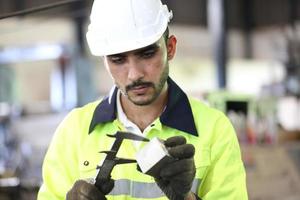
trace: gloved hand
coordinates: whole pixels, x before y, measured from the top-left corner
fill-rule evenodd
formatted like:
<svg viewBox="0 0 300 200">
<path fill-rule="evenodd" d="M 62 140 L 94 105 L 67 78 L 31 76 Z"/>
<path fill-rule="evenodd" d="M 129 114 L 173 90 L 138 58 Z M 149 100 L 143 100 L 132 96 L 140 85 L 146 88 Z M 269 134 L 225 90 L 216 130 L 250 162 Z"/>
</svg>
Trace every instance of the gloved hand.
<svg viewBox="0 0 300 200">
<path fill-rule="evenodd" d="M 167 139 L 164 143 L 167 148 L 170 155 L 176 159 L 162 168 L 159 174 L 159 177 L 154 177 L 157 184 L 170 200 L 183 200 L 192 193 L 190 192 L 195 174 L 195 166 L 193 157 L 195 152 L 194 146 L 190 144 L 186 144 L 186 139 L 181 136 L 174 136 L 176 137 L 171 137 Z"/>
<path fill-rule="evenodd" d="M 77 180 L 74 184 L 70 191 L 68 192 L 66 196 L 66 200 L 106 200 L 105 194 L 107 194 L 111 191 L 114 186 L 114 182 L 111 178 L 106 184 L 101 187 L 101 191 L 93 184 L 91 180 Z"/>
</svg>

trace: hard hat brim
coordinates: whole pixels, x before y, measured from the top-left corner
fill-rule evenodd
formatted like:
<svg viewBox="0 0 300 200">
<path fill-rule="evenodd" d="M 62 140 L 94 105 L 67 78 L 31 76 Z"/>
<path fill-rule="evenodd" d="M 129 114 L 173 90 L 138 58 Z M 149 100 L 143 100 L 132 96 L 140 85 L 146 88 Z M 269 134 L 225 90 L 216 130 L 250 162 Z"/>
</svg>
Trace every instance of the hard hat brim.
<svg viewBox="0 0 300 200">
<path fill-rule="evenodd" d="M 144 37 L 143 40 L 127 41 L 122 43 L 122 42 L 115 43 L 115 45 L 110 44 L 109 47 L 111 48 L 98 48 L 100 44 L 106 45 L 105 44 L 105 42 L 97 40 L 97 38 L 95 37 L 89 37 L 89 31 L 87 34 L 88 42 L 92 55 L 97 56 L 104 56 L 122 53 L 142 48 L 150 45 L 158 41 L 163 35 L 167 27 L 167 26 L 159 32 L 151 37 L 146 39 Z"/>
</svg>

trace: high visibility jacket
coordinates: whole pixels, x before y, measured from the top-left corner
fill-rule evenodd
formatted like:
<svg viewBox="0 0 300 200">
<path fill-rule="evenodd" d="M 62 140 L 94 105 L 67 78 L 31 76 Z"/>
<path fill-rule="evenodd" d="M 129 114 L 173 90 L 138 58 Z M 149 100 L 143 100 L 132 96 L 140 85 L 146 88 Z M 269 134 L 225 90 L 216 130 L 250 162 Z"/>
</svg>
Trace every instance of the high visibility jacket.
<svg viewBox="0 0 300 200">
<path fill-rule="evenodd" d="M 233 128 L 227 117 L 219 111 L 209 107 L 195 99 L 188 97 L 169 77 L 168 82 L 168 100 L 166 108 L 159 118 L 155 120 L 146 133 L 148 138 L 158 137 L 164 139 L 177 135 L 185 136 L 188 143 L 195 145 L 195 157 L 196 174 L 193 184 L 192 191 L 204 200 L 247 200 L 246 178 L 237 137 Z M 96 167 L 101 164 L 105 156 L 98 152 L 110 149 L 115 138 L 110 138 L 105 134 L 113 134 L 118 131 L 126 131 L 116 116 L 116 101 L 117 91 L 115 87 L 111 95 L 101 101 L 94 102 L 70 112 L 59 126 L 55 133 L 44 160 L 43 169 L 43 184 L 39 191 L 38 200 L 60 200 L 64 199 L 76 180 L 81 179 L 93 178 L 97 175 Z M 137 171 L 136 164 L 122 164 L 115 167 L 112 172 L 112 177 L 115 181 L 115 188 L 107 195 L 107 199 L 155 199 L 159 200 L 167 199 L 164 194 L 158 187 L 152 177 Z M 136 149 L 131 140 L 124 140 L 117 155 L 118 157 L 135 159 Z"/>
</svg>

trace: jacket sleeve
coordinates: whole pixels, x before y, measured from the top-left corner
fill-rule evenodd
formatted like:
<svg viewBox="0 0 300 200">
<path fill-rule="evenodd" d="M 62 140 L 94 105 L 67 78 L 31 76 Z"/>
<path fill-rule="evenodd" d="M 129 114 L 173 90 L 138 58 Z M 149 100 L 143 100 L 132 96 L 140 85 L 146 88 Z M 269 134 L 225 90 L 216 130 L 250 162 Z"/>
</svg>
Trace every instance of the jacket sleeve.
<svg viewBox="0 0 300 200">
<path fill-rule="evenodd" d="M 230 122 L 226 116 L 222 115 L 217 121 L 215 125 L 212 139 L 211 148 L 211 164 L 204 178 L 199 190 L 199 196 L 204 200 L 214 200 L 218 199 L 227 200 L 247 200 L 248 198 L 246 184 L 246 176 L 244 166 L 241 157 L 240 149 L 236 134 Z"/>
<path fill-rule="evenodd" d="M 76 114 L 73 110 L 62 122 L 58 127 L 54 135 L 44 159 L 43 168 L 42 167 L 43 175 L 43 183 L 39 191 L 37 200 L 61 200 L 65 199 L 66 193 L 72 186 L 76 178 L 76 174 L 78 174 L 78 164 L 76 139 L 76 135 L 78 131 L 78 124 Z"/>
</svg>

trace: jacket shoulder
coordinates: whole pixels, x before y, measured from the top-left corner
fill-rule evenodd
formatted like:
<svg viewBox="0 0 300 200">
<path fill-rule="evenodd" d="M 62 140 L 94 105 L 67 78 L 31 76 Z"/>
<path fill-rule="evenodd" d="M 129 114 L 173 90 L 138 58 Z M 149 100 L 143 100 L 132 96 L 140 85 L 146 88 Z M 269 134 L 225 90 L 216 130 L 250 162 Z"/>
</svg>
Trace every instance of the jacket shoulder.
<svg viewBox="0 0 300 200">
<path fill-rule="evenodd" d="M 226 117 L 224 113 L 221 111 L 215 108 L 211 107 L 208 103 L 203 100 L 198 99 L 193 97 L 189 97 L 189 101 L 192 109 L 193 114 L 196 118 L 199 116 L 205 116 L 206 119 L 217 119 L 221 117 Z"/>
<path fill-rule="evenodd" d="M 70 111 L 67 115 L 63 121 L 63 124 L 65 124 L 65 122 L 69 122 L 73 124 L 77 124 L 75 125 L 82 130 L 88 130 L 89 127 L 95 110 L 97 106 L 101 101 L 102 100 L 99 100 L 92 102 L 85 105 L 84 106 L 75 108 Z"/>
</svg>

